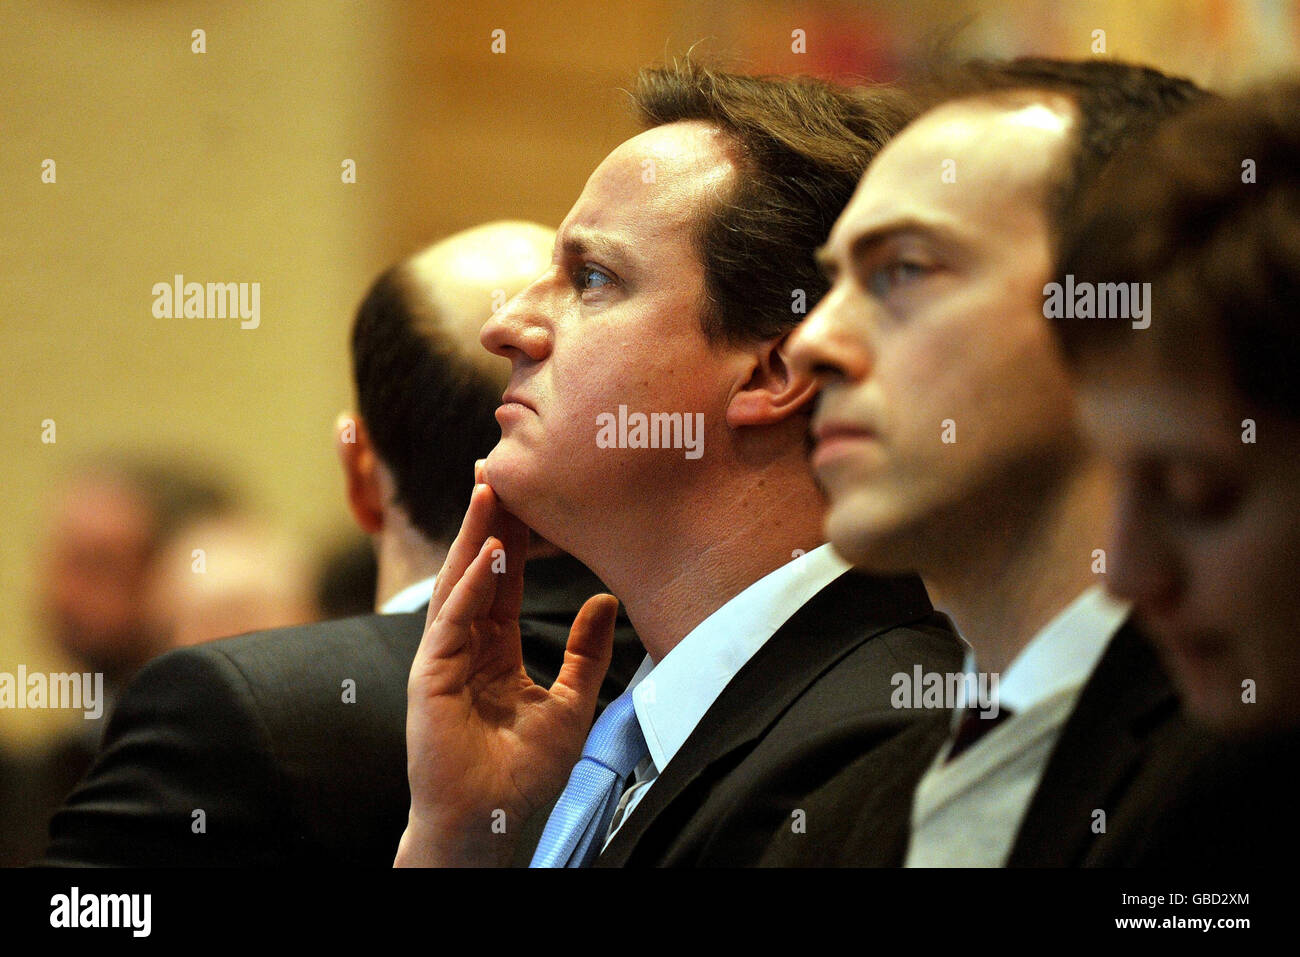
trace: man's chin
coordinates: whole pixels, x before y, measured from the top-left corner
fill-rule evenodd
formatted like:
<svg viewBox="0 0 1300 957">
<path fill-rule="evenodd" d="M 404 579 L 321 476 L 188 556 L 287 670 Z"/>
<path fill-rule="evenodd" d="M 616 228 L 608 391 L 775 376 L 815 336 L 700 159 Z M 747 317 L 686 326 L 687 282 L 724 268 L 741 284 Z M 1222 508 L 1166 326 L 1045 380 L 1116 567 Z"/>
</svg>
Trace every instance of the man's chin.
<svg viewBox="0 0 1300 957">
<path fill-rule="evenodd" d="M 533 470 L 525 463 L 518 461 L 513 450 L 506 448 L 503 440 L 489 455 L 484 466 L 484 478 L 506 510 L 526 524 L 541 537 L 554 541 L 554 530 L 547 530 L 549 524 L 536 506 L 545 499 L 546 489 L 544 483 L 539 482 Z"/>
<path fill-rule="evenodd" d="M 912 571 L 915 565 L 909 549 L 909 536 L 904 535 L 881 515 L 873 513 L 868 507 L 855 507 L 851 502 L 837 503 L 833 502 L 825 520 L 825 533 L 834 550 L 845 560 L 864 571 L 880 574 L 894 574 Z"/>
</svg>

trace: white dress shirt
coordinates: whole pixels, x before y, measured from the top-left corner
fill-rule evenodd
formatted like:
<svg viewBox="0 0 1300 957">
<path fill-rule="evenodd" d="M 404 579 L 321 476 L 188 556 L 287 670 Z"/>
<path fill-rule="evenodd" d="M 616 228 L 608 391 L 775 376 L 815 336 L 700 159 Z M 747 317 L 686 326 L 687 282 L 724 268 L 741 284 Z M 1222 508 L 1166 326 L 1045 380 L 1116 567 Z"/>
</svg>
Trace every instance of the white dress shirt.
<svg viewBox="0 0 1300 957">
<path fill-rule="evenodd" d="M 430 602 L 436 577 L 435 575 L 406 587 L 383 604 L 380 610 L 380 614 L 391 614 L 415 612 L 426 604 Z"/>
<path fill-rule="evenodd" d="M 1000 678 L 998 689 L 998 707 L 1011 710 L 1011 715 L 950 762 L 951 736 L 919 783 L 913 800 L 911 837 L 906 860 L 907 867 L 956 866 L 1000 866 L 1005 863 L 1026 810 L 1062 730 L 1092 672 L 1129 613 L 1129 605 L 1113 600 L 1099 584 L 1087 589 L 1032 638 Z M 974 672 L 973 655 L 967 654 L 967 672 Z"/>
<path fill-rule="evenodd" d="M 612 836 L 684 743 L 730 681 L 779 628 L 818 593 L 850 568 L 826 543 L 786 563 L 741 591 L 692 630 L 657 664 L 648 655 L 629 683 L 637 716 L 650 754 L 635 770 L 635 783 L 624 793 L 608 837 Z"/>
</svg>

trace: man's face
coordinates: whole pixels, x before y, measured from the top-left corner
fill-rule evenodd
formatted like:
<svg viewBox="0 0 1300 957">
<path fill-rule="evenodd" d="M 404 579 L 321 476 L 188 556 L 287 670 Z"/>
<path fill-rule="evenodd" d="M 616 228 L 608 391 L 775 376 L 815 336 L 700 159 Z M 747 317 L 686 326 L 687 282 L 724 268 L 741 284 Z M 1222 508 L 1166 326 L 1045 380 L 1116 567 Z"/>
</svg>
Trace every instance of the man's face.
<svg viewBox="0 0 1300 957">
<path fill-rule="evenodd" d="M 134 666 L 148 656 L 151 646 L 145 625 L 144 594 L 150 555 L 153 518 L 146 504 L 130 489 L 109 479 L 82 478 L 67 489 L 57 508 L 45 550 L 40 599 L 61 647 L 71 656 L 100 670 L 113 671 Z"/>
<path fill-rule="evenodd" d="M 542 535 L 581 556 L 583 544 L 612 526 L 612 518 L 642 511 L 666 521 L 677 492 L 706 473 L 710 448 L 725 440 L 725 410 L 743 354 L 710 346 L 701 330 L 705 272 L 695 236 L 701 210 L 729 185 L 735 173 L 720 132 L 698 121 L 656 127 L 620 145 L 599 165 L 559 229 L 551 268 L 488 320 L 480 338 L 486 348 L 513 361 L 507 400 L 497 412 L 503 436 L 487 460 L 487 478 L 508 508 Z M 618 413 L 620 404 L 630 413 L 705 413 L 703 460 L 687 460 L 683 449 L 599 448 L 597 416 Z"/>
<path fill-rule="evenodd" d="M 976 101 L 948 104 L 921 118 L 892 141 L 872 163 L 849 206 L 837 221 L 822 256 L 833 287 L 792 338 L 791 357 L 796 366 L 817 373 L 825 385 L 814 420 L 813 467 L 831 497 L 826 532 L 838 551 L 852 562 L 879 570 L 934 569 L 948 547 L 995 533 L 996 512 L 1037 493 L 1035 481 L 1049 481 L 1077 445 L 1072 394 L 1041 309 L 1050 267 L 1049 231 L 1045 208 L 1049 177 L 1065 151 L 1074 115 L 1070 104 L 1051 100 L 1019 109 Z"/>
<path fill-rule="evenodd" d="M 1223 371 L 1177 369 L 1175 373 L 1138 345 L 1124 354 L 1086 360 L 1079 390 L 1084 423 L 1102 453 L 1118 467 L 1118 499 L 1108 556 L 1109 586 L 1132 602 L 1182 691 L 1188 712 L 1210 725 L 1234 731 L 1300 726 L 1300 595 L 1295 584 L 1300 538 L 1300 425 L 1249 408 L 1233 394 Z"/>
</svg>

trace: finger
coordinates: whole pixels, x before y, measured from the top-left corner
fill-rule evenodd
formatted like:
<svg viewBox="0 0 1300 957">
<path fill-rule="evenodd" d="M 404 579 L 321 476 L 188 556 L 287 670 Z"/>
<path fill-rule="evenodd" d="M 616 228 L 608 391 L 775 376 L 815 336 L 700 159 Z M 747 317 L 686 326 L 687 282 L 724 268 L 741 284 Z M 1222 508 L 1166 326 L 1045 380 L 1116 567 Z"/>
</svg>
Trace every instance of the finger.
<svg viewBox="0 0 1300 957">
<path fill-rule="evenodd" d="M 422 692 L 429 695 L 454 693 L 462 689 L 473 669 L 472 656 L 463 654 L 472 638 L 472 623 L 490 608 L 494 596 L 495 582 L 490 570 L 490 550 L 499 543 L 490 537 L 474 561 L 452 590 L 438 615 L 428 620 L 412 665 L 411 684 L 414 689 L 416 679 L 438 675 L 437 687 L 424 687 Z"/>
<path fill-rule="evenodd" d="M 581 608 L 570 631 L 562 667 L 551 689 L 552 694 L 565 700 L 566 704 L 589 719 L 593 715 L 600 687 L 611 660 L 614 630 L 619 604 L 617 599 L 607 593 L 590 597 Z"/>
<path fill-rule="evenodd" d="M 498 538 L 489 536 L 464 574 L 452 590 L 437 617 L 438 624 L 468 629 L 473 623 L 486 618 L 495 598 L 499 575 L 492 573 L 493 555 L 504 547 Z"/>
<path fill-rule="evenodd" d="M 476 485 L 460 529 L 450 548 L 436 579 L 427 620 L 435 618 L 449 595 L 479 552 L 486 538 L 491 534 L 494 517 L 494 495 L 487 485 Z"/>
<path fill-rule="evenodd" d="M 486 459 L 476 459 L 474 466 L 474 480 L 476 484 L 486 483 L 486 472 L 485 474 Z"/>
<path fill-rule="evenodd" d="M 524 589 L 524 575 L 529 537 L 529 528 L 502 506 L 498 501 L 494 531 L 504 544 L 504 568 L 494 564 L 494 570 L 500 571 L 496 597 L 489 615 L 495 621 L 505 623 L 518 620 L 521 614 Z"/>
</svg>

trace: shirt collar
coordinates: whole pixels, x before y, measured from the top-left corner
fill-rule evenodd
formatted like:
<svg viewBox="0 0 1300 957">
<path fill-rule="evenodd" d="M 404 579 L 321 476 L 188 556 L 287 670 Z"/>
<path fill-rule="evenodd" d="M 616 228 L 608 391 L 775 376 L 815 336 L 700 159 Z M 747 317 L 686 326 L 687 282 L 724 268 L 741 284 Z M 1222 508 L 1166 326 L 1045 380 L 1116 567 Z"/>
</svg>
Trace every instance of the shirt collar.
<svg viewBox="0 0 1300 957">
<path fill-rule="evenodd" d="M 851 567 L 825 544 L 786 563 L 741 591 L 687 634 L 657 665 L 647 656 L 630 683 L 636 713 L 656 769 L 665 768 L 733 677 L 797 610 Z"/>
<path fill-rule="evenodd" d="M 998 688 L 998 704 L 1015 712 L 1023 712 L 1060 692 L 1084 685 L 1103 655 L 1110 641 L 1129 615 L 1130 605 L 1112 598 L 1101 584 L 1088 588 L 1035 635 L 1000 677 Z"/>
<path fill-rule="evenodd" d="M 405 588 L 387 600 L 380 608 L 381 614 L 392 614 L 414 612 L 430 602 L 436 576 L 432 576 Z"/>
</svg>

